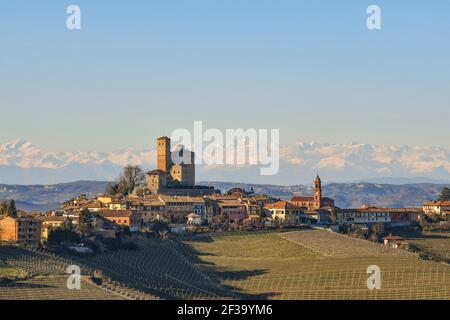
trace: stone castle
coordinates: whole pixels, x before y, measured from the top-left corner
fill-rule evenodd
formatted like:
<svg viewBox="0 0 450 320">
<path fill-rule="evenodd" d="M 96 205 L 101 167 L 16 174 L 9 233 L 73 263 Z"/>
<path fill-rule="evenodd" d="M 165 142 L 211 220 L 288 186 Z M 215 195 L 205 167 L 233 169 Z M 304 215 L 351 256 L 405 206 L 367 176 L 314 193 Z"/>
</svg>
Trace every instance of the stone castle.
<svg viewBox="0 0 450 320">
<path fill-rule="evenodd" d="M 163 194 L 186 195 L 206 194 L 217 193 L 217 191 L 210 187 L 196 186 L 195 175 L 195 153 L 187 149 L 183 146 L 178 147 L 175 151 L 171 151 L 171 142 L 170 138 L 165 136 L 157 138 L 157 168 L 147 173 L 148 177 L 148 188 L 151 194 Z M 172 162 L 174 152 L 181 159 L 183 159 L 183 155 L 190 159 L 189 163 L 185 163 L 181 162 L 176 164 Z"/>
</svg>

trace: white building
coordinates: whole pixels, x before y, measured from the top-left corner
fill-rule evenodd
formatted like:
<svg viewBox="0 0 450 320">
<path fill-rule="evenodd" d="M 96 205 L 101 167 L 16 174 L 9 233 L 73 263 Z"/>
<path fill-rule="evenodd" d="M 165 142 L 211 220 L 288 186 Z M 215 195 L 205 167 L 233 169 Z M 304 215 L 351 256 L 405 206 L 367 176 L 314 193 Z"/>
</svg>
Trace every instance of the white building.
<svg viewBox="0 0 450 320">
<path fill-rule="evenodd" d="M 393 226 L 408 226 L 418 221 L 418 216 L 421 211 L 421 208 L 388 208 L 366 207 L 351 209 L 341 209 L 336 212 L 337 222 L 340 224 L 367 224 L 380 223 L 389 224 Z"/>
<path fill-rule="evenodd" d="M 192 213 L 187 216 L 187 224 L 194 225 L 202 225 L 203 221 L 202 216 L 200 214 Z"/>
<path fill-rule="evenodd" d="M 448 211 L 450 211 L 450 201 L 432 201 L 428 202 L 423 203 L 423 210 L 426 215 L 439 215 L 446 216 Z"/>
</svg>

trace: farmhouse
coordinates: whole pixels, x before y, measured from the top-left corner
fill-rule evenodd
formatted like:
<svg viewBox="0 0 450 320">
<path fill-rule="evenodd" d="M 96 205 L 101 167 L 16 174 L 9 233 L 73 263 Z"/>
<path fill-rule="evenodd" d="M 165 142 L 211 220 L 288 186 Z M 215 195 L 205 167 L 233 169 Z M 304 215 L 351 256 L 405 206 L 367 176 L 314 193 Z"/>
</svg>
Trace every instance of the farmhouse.
<svg viewBox="0 0 450 320">
<path fill-rule="evenodd" d="M 395 249 L 401 248 L 405 246 L 407 244 L 405 240 L 401 237 L 397 236 L 393 236 L 391 235 L 382 239 L 385 246 L 389 246 Z"/>
</svg>

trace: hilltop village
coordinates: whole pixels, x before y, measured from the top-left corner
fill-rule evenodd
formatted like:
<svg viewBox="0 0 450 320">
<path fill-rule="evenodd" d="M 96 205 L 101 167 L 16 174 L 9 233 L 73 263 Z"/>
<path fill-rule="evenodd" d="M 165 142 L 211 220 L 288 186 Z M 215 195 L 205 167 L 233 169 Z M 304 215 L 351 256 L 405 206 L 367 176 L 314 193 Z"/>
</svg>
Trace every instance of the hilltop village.
<svg viewBox="0 0 450 320">
<path fill-rule="evenodd" d="M 50 240 L 58 242 L 76 241 L 81 242 L 84 236 L 99 237 L 105 239 L 115 239 L 123 234 L 144 233 L 164 230 L 167 234 L 183 232 L 221 232 L 233 230 L 258 230 L 276 228 L 292 228 L 310 226 L 317 226 L 339 232 L 349 232 L 357 230 L 361 233 L 370 233 L 375 225 L 377 230 L 396 227 L 409 227 L 422 224 L 431 219 L 447 220 L 450 212 L 450 201 L 429 201 L 419 208 L 380 208 L 372 206 L 342 209 L 335 206 L 334 200 L 323 195 L 321 178 L 317 175 L 313 181 L 313 195 L 297 195 L 288 200 L 283 200 L 264 194 L 258 194 L 250 190 L 234 188 L 223 194 L 211 187 L 195 185 L 195 174 L 194 155 L 191 151 L 191 162 L 187 164 L 172 164 L 171 140 L 166 137 L 159 137 L 157 141 L 157 168 L 146 173 L 146 187 L 140 192 L 119 193 L 109 192 L 90 198 L 83 194 L 61 204 L 60 210 L 42 213 L 18 212 L 14 208 L 0 219 L 0 240 L 16 242 L 46 243 Z M 398 244 L 400 239 L 395 237 L 394 242 Z M 181 149 L 181 153 L 190 151 Z"/>
</svg>

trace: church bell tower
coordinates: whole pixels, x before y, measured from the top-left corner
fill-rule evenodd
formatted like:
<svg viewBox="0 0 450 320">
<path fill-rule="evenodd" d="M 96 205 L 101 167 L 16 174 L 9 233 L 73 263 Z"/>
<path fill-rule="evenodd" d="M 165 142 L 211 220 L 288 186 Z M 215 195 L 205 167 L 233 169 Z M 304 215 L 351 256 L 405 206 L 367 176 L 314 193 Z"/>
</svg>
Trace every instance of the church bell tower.
<svg viewBox="0 0 450 320">
<path fill-rule="evenodd" d="M 321 206 L 322 195 L 321 180 L 319 176 L 320 175 L 317 175 L 314 181 L 314 207 L 317 209 L 321 208 L 322 204 Z"/>
</svg>

